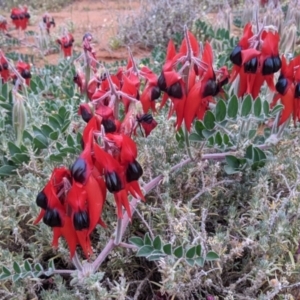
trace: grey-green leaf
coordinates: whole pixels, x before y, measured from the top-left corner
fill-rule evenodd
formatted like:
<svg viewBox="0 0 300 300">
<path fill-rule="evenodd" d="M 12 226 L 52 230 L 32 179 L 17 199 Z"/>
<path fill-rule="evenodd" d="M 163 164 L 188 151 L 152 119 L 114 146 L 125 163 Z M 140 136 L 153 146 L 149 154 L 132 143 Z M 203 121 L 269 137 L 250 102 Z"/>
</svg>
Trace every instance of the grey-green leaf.
<svg viewBox="0 0 300 300">
<path fill-rule="evenodd" d="M 146 246 L 141 247 L 137 253 L 136 255 L 139 257 L 146 257 L 150 255 L 154 249 L 153 247 L 149 245 L 144 245 Z"/>
<path fill-rule="evenodd" d="M 208 261 L 212 261 L 217 260 L 219 259 L 219 255 L 213 251 L 209 251 L 206 255 L 205 260 Z"/>
<path fill-rule="evenodd" d="M 24 265 L 24 269 L 28 272 L 32 271 L 32 269 L 30 264 L 27 259 L 26 261 L 25 259 Z"/>
<path fill-rule="evenodd" d="M 183 256 L 183 248 L 184 247 L 180 246 L 176 248 L 175 248 L 173 252 L 174 256 L 178 258 L 182 258 Z"/>
<path fill-rule="evenodd" d="M 204 127 L 205 125 L 206 129 L 211 130 L 215 127 L 215 118 L 214 114 L 210 111 L 207 111 L 204 117 Z"/>
<path fill-rule="evenodd" d="M 171 244 L 166 244 L 163 246 L 163 250 L 165 254 L 170 255 L 172 254 L 172 248 Z"/>
<path fill-rule="evenodd" d="M 223 100 L 219 100 L 216 106 L 216 121 L 221 122 L 225 119 L 226 115 L 226 105 L 224 101 Z"/>
<path fill-rule="evenodd" d="M 138 237 L 134 237 L 136 236 L 129 238 L 129 242 L 134 245 L 140 248 L 140 247 L 144 246 L 144 242 L 142 238 Z"/>
<path fill-rule="evenodd" d="M 20 267 L 18 263 L 17 262 L 13 262 L 13 268 L 16 273 L 19 274 L 22 272 Z"/>
<path fill-rule="evenodd" d="M 186 258 L 189 258 L 190 259 L 194 257 L 196 253 L 196 246 L 192 246 L 194 247 L 189 248 L 186 253 Z"/>
<path fill-rule="evenodd" d="M 237 117 L 238 109 L 238 100 L 236 96 L 237 95 L 233 95 L 229 101 L 228 106 L 227 113 L 229 118 L 235 119 Z"/>
<path fill-rule="evenodd" d="M 255 117 L 259 117 L 261 115 L 262 107 L 262 102 L 260 97 L 258 97 L 254 102 L 254 113 Z"/>
<path fill-rule="evenodd" d="M 160 236 L 156 236 L 153 241 L 153 247 L 158 250 L 161 250 L 162 246 L 161 236 L 160 238 Z"/>
<path fill-rule="evenodd" d="M 145 235 L 144 240 L 144 245 L 152 245 L 152 241 L 150 237 L 148 231 Z"/>
<path fill-rule="evenodd" d="M 241 116 L 246 117 L 250 114 L 252 106 L 252 97 L 249 95 L 247 95 L 243 101 L 242 104 L 241 112 Z"/>
</svg>

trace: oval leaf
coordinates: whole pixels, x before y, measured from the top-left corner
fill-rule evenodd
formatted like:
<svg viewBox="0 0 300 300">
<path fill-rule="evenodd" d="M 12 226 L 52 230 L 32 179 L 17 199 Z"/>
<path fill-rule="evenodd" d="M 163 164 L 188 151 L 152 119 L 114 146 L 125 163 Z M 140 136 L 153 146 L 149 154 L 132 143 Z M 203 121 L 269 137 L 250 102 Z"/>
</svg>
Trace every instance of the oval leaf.
<svg viewBox="0 0 300 300">
<path fill-rule="evenodd" d="M 217 260 L 219 259 L 219 255 L 213 251 L 209 251 L 206 256 L 205 260 L 208 261 L 212 261 Z"/>
<path fill-rule="evenodd" d="M 241 111 L 241 116 L 246 117 L 250 114 L 252 106 L 252 97 L 249 95 L 247 95 L 245 99 L 243 101 Z"/>
<path fill-rule="evenodd" d="M 210 111 L 207 111 L 204 117 L 204 127 L 205 125 L 206 129 L 211 130 L 215 127 L 215 118 L 214 114 Z"/>
<path fill-rule="evenodd" d="M 226 115 L 226 105 L 224 101 L 223 100 L 219 100 L 216 106 L 216 121 L 221 122 L 225 119 Z"/>
<path fill-rule="evenodd" d="M 144 242 L 142 238 L 138 237 L 131 237 L 129 240 L 130 243 L 140 248 L 140 247 L 144 246 Z"/>
<path fill-rule="evenodd" d="M 183 256 L 183 248 L 184 247 L 180 246 L 178 247 L 175 249 L 174 249 L 173 253 L 175 257 L 180 258 L 184 257 Z"/>
<path fill-rule="evenodd" d="M 162 246 L 162 242 L 160 236 L 156 236 L 154 240 L 153 241 L 153 247 L 158 250 L 161 250 Z"/>
<path fill-rule="evenodd" d="M 146 246 L 141 247 L 137 253 L 136 256 L 141 257 L 146 257 L 150 255 L 154 249 L 153 247 L 149 245 L 144 245 Z"/>
<path fill-rule="evenodd" d="M 254 113 L 255 117 L 259 117 L 261 115 L 262 107 L 262 102 L 259 96 L 255 101 L 254 104 Z"/>
<path fill-rule="evenodd" d="M 171 244 L 166 244 L 163 246 L 163 250 L 165 254 L 170 255 L 172 254 L 172 248 Z"/>
<path fill-rule="evenodd" d="M 237 95 L 233 95 L 230 100 L 229 100 L 227 113 L 229 118 L 235 119 L 237 117 L 238 109 L 238 100 L 236 96 Z"/>
</svg>

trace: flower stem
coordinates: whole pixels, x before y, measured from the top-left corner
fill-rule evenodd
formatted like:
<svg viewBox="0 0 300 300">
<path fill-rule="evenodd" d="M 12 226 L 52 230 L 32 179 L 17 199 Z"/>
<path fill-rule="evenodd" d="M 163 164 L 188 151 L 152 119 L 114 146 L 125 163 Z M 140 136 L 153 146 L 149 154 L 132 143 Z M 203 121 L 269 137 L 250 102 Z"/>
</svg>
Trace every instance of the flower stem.
<svg viewBox="0 0 300 300">
<path fill-rule="evenodd" d="M 185 125 L 183 125 L 183 128 L 185 140 L 186 147 L 188 155 L 191 160 L 194 160 L 192 155 L 190 146 L 189 135 L 187 129 Z"/>
<path fill-rule="evenodd" d="M 121 233 L 122 231 L 122 219 L 118 219 L 117 224 L 115 239 L 114 241 L 115 245 L 119 245 L 121 241 L 122 237 Z"/>
<path fill-rule="evenodd" d="M 91 73 L 90 65 L 90 61 L 89 56 L 87 50 L 84 50 L 85 66 L 85 88 L 84 86 L 85 99 L 86 103 L 89 103 L 88 94 L 88 84 L 90 80 L 90 71 Z"/>
</svg>

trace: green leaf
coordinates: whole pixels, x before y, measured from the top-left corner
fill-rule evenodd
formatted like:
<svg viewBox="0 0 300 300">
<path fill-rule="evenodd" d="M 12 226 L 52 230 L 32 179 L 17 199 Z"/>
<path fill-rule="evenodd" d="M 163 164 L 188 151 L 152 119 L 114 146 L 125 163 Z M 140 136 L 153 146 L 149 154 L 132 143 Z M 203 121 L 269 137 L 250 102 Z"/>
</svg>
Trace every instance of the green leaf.
<svg viewBox="0 0 300 300">
<path fill-rule="evenodd" d="M 17 164 L 27 163 L 31 160 L 30 159 L 29 155 L 22 153 L 18 153 L 14 155 L 11 158 L 14 163 Z"/>
<path fill-rule="evenodd" d="M 195 260 L 194 259 L 186 258 L 186 262 L 191 266 L 193 267 L 195 264 Z"/>
<path fill-rule="evenodd" d="M 42 272 L 44 270 L 41 264 L 37 263 L 34 265 L 34 269 L 38 272 Z"/>
<path fill-rule="evenodd" d="M 163 247 L 163 250 L 165 254 L 170 255 L 172 254 L 172 246 L 169 242 L 169 244 L 165 244 Z"/>
<path fill-rule="evenodd" d="M 223 141 L 225 145 L 228 145 L 230 141 L 229 136 L 225 133 L 223 136 Z"/>
<path fill-rule="evenodd" d="M 66 109 L 64 106 L 61 106 L 59 109 L 58 113 L 60 117 L 64 120 L 65 119 Z"/>
<path fill-rule="evenodd" d="M 231 175 L 241 172 L 239 170 L 232 167 L 228 165 L 226 165 L 225 164 L 224 169 L 226 173 L 226 174 Z"/>
<path fill-rule="evenodd" d="M 255 137 L 257 131 L 258 130 L 253 129 L 249 130 L 248 134 L 248 138 L 251 139 Z"/>
<path fill-rule="evenodd" d="M 260 97 L 258 97 L 254 102 L 254 113 L 255 117 L 259 117 L 261 115 L 262 107 L 262 102 Z"/>
<path fill-rule="evenodd" d="M 144 240 L 144 245 L 151 245 L 152 247 L 152 239 L 150 237 L 148 231 L 145 235 Z"/>
<path fill-rule="evenodd" d="M 44 135 L 44 136 L 49 137 L 50 134 L 54 131 L 53 128 L 52 128 L 48 125 L 47 124 L 43 124 L 41 127 L 41 130 Z"/>
<path fill-rule="evenodd" d="M 182 128 L 180 128 L 176 133 L 175 137 L 177 142 L 179 143 L 180 142 L 184 142 L 184 134 Z"/>
<path fill-rule="evenodd" d="M 226 115 L 226 105 L 224 101 L 223 100 L 219 100 L 216 106 L 216 121 L 221 122 L 225 119 Z"/>
<path fill-rule="evenodd" d="M 253 156 L 253 146 L 251 145 L 249 145 L 246 150 L 245 157 L 246 158 L 250 160 L 252 160 Z"/>
<path fill-rule="evenodd" d="M 206 255 L 205 260 L 208 261 L 212 261 L 217 260 L 219 259 L 219 255 L 213 251 L 209 251 Z"/>
<path fill-rule="evenodd" d="M 240 163 L 238 159 L 239 158 L 234 157 L 236 156 L 231 155 L 227 155 L 225 158 L 227 164 L 234 169 L 240 168 L 239 167 Z"/>
<path fill-rule="evenodd" d="M 190 259 L 194 257 L 196 253 L 196 246 L 195 246 L 191 247 L 191 248 L 187 250 L 186 254 L 186 258 L 189 258 Z"/>
<path fill-rule="evenodd" d="M 24 130 L 23 135 L 23 140 L 28 139 L 31 141 L 33 140 L 33 138 L 31 134 L 26 130 Z"/>
<path fill-rule="evenodd" d="M 2 273 L 8 276 L 12 275 L 11 274 L 10 270 L 8 269 L 4 266 L 2 266 Z"/>
<path fill-rule="evenodd" d="M 11 157 L 12 156 L 15 154 L 20 153 L 22 153 L 21 149 L 18 147 L 13 143 L 9 141 L 7 144 Z"/>
<path fill-rule="evenodd" d="M 136 256 L 141 257 L 146 257 L 150 255 L 154 249 L 153 247 L 149 245 L 144 245 L 146 246 L 141 247 L 137 253 Z"/>
<path fill-rule="evenodd" d="M 61 148 L 60 151 L 62 153 L 67 153 L 76 154 L 76 148 L 70 147 L 64 147 L 66 148 Z"/>
<path fill-rule="evenodd" d="M 220 132 L 217 132 L 214 139 L 216 145 L 217 143 L 218 146 L 222 146 L 223 142 L 222 136 L 221 136 Z"/>
<path fill-rule="evenodd" d="M 163 256 L 164 258 L 164 255 L 156 254 L 151 255 L 153 254 L 149 255 L 147 258 L 147 260 L 152 261 L 156 261 L 162 258 Z"/>
<path fill-rule="evenodd" d="M 51 154 L 49 157 L 50 160 L 54 162 L 63 162 L 65 157 L 64 153 L 60 153 L 62 154 Z"/>
<path fill-rule="evenodd" d="M 162 246 L 161 236 L 160 238 L 160 236 L 156 236 L 153 241 L 153 247 L 158 250 L 161 250 Z"/>
<path fill-rule="evenodd" d="M 183 248 L 184 247 L 180 246 L 176 248 L 175 248 L 173 252 L 174 256 L 178 258 L 182 258 L 183 256 Z"/>
<path fill-rule="evenodd" d="M 204 261 L 203 257 L 198 257 L 194 259 L 196 264 L 201 267 L 205 266 L 204 265 Z"/>
<path fill-rule="evenodd" d="M 16 172 L 14 172 L 16 168 L 16 166 L 6 165 L 4 165 L 0 167 L 0 176 L 8 176 L 13 174 Z"/>
<path fill-rule="evenodd" d="M 55 267 L 54 260 L 52 259 L 48 261 L 48 269 L 50 269 L 55 270 Z"/>
<path fill-rule="evenodd" d="M 267 100 L 264 100 L 263 105 L 263 110 L 265 115 L 268 116 L 269 114 L 269 104 Z"/>
<path fill-rule="evenodd" d="M 71 123 L 71 121 L 66 121 L 68 122 L 65 122 L 63 126 L 62 126 L 60 131 L 62 132 L 60 133 L 64 133 L 69 127 Z"/>
<path fill-rule="evenodd" d="M 238 109 L 238 100 L 236 96 L 237 95 L 233 95 L 230 100 L 229 99 L 227 113 L 229 118 L 235 119 L 237 117 Z"/>
<path fill-rule="evenodd" d="M 71 135 L 68 135 L 67 138 L 67 145 L 70 147 L 74 147 L 75 143 L 75 142 Z"/>
<path fill-rule="evenodd" d="M 25 271 L 29 272 L 33 270 L 32 269 L 30 264 L 27 259 L 26 261 L 25 259 L 24 266 Z"/>
<path fill-rule="evenodd" d="M 146 257 L 149 261 L 155 261 L 160 259 L 161 258 L 165 256 L 165 254 L 161 251 L 157 250 L 155 250 L 151 252 L 151 254 Z"/>
<path fill-rule="evenodd" d="M 198 119 L 195 123 L 195 129 L 197 134 L 203 138 L 205 137 L 203 135 L 202 132 L 205 128 L 204 124 L 200 121 Z"/>
<path fill-rule="evenodd" d="M 196 249 L 196 254 L 197 256 L 201 256 L 201 250 L 202 252 L 201 245 L 199 245 L 201 244 L 197 245 L 195 251 Z"/>
<path fill-rule="evenodd" d="M 12 281 L 15 282 L 16 282 L 21 278 L 21 274 L 14 274 L 12 277 Z"/>
<path fill-rule="evenodd" d="M 49 135 L 49 138 L 52 140 L 57 140 L 59 136 L 59 132 L 57 131 L 55 131 L 53 132 Z"/>
<path fill-rule="evenodd" d="M 199 142 L 203 140 L 203 138 L 199 135 L 196 133 L 191 133 L 189 136 L 189 140 L 193 142 Z"/>
<path fill-rule="evenodd" d="M 202 132 L 204 137 L 207 139 L 211 137 L 215 132 L 214 130 L 210 130 L 204 129 L 206 130 L 202 130 L 204 131 Z"/>
<path fill-rule="evenodd" d="M 215 118 L 214 114 L 210 111 L 209 110 L 205 113 L 204 120 L 204 124 L 206 128 L 206 129 L 210 130 L 214 129 L 215 125 Z"/>
<path fill-rule="evenodd" d="M 16 273 L 19 274 L 22 272 L 20 267 L 18 263 L 17 262 L 13 262 L 13 268 Z"/>
<path fill-rule="evenodd" d="M 249 95 L 247 95 L 243 101 L 242 103 L 241 114 L 242 117 L 246 117 L 250 114 L 252 106 L 252 97 Z"/>
<path fill-rule="evenodd" d="M 33 140 L 33 144 L 35 149 L 46 149 L 48 147 L 48 143 L 47 138 L 42 135 L 36 135 L 36 136 Z"/>
<path fill-rule="evenodd" d="M 256 152 L 258 156 L 258 161 L 265 160 L 267 159 L 266 155 L 262 150 L 257 147 L 254 147 L 255 154 Z"/>
<path fill-rule="evenodd" d="M 10 278 L 11 276 L 12 275 L 7 275 L 3 273 L 1 273 L 0 276 L 0 280 L 5 280 Z"/>
<path fill-rule="evenodd" d="M 277 105 L 272 109 L 271 114 L 274 116 L 280 111 L 283 109 L 283 105 L 279 104 Z"/>
<path fill-rule="evenodd" d="M 50 125 L 56 130 L 59 130 L 61 127 L 61 125 L 58 119 L 53 116 L 49 116 L 49 121 Z"/>
<path fill-rule="evenodd" d="M 209 136 L 207 143 L 208 141 L 208 146 L 211 147 L 213 147 L 215 143 L 214 138 L 212 135 L 210 138 Z"/>
<path fill-rule="evenodd" d="M 140 247 L 144 246 L 144 242 L 142 238 L 134 236 L 134 237 L 129 238 L 129 242 L 134 245 L 135 245 L 140 248 Z"/>
</svg>

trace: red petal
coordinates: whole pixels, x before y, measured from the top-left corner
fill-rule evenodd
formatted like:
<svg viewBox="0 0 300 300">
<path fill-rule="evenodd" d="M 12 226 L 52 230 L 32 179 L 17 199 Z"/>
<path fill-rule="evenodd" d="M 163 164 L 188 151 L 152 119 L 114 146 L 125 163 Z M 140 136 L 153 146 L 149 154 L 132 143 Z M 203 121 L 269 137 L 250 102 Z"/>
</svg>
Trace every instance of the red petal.
<svg viewBox="0 0 300 300">
<path fill-rule="evenodd" d="M 117 209 L 117 213 L 118 219 L 122 219 L 123 217 L 122 206 L 124 207 L 127 212 L 130 220 L 131 218 L 131 211 L 128 199 L 127 192 L 125 189 L 122 190 L 116 193 L 114 193 L 114 197 L 116 202 Z"/>
<path fill-rule="evenodd" d="M 261 52 L 253 48 L 249 48 L 251 49 L 242 50 L 241 52 L 242 58 L 242 64 L 243 64 L 254 58 L 259 56 L 261 53 Z"/>
<path fill-rule="evenodd" d="M 97 224 L 99 220 L 99 217 L 101 221 L 101 216 L 105 199 L 103 196 L 102 192 L 99 185 L 97 181 L 94 177 L 95 176 L 91 175 L 88 180 L 84 188 L 87 193 L 87 202 L 89 218 L 90 222 L 89 226 L 88 233 L 89 234 L 93 231 Z"/>
<path fill-rule="evenodd" d="M 184 117 L 185 125 L 188 131 L 190 131 L 191 127 L 191 125 L 199 109 L 201 103 L 200 94 L 200 90 L 202 85 L 200 80 L 191 88 L 187 96 L 186 103 L 184 111 Z"/>
</svg>

